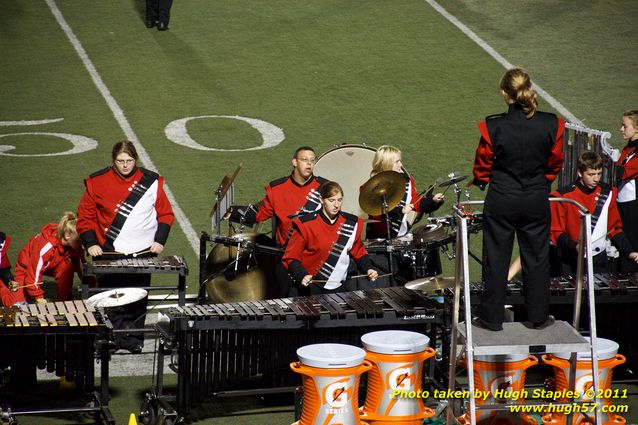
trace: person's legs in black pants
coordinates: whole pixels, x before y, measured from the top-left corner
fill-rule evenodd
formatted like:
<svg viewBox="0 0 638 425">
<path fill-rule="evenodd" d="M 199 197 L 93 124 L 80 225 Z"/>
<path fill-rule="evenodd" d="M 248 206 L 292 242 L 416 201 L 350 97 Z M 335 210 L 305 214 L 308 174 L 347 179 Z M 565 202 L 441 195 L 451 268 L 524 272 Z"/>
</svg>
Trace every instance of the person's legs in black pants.
<svg viewBox="0 0 638 425">
<path fill-rule="evenodd" d="M 487 195 L 484 210 L 483 237 L 483 272 L 484 290 L 482 295 L 479 316 L 485 326 L 494 330 L 501 330 L 504 319 L 504 308 L 507 285 L 507 278 L 512 252 L 514 236 L 514 226 L 511 215 L 511 203 L 510 197 L 490 189 Z"/>
<path fill-rule="evenodd" d="M 522 274 L 524 286 L 525 302 L 528 320 L 535 324 L 542 324 L 548 318 L 550 300 L 549 277 L 550 215 L 548 196 L 547 192 L 543 190 L 530 192 L 518 202 L 519 225 L 516 233 L 519 245 L 522 265 Z"/>
</svg>

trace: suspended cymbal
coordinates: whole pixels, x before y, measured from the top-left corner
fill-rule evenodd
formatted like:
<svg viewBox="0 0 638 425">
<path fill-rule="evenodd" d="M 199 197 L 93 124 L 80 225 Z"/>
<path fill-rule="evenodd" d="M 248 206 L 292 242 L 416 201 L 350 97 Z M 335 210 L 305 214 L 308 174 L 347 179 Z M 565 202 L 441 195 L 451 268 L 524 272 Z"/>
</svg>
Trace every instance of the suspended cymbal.
<svg viewBox="0 0 638 425">
<path fill-rule="evenodd" d="M 215 302 L 232 302 L 262 300 L 267 298 L 267 290 L 268 282 L 266 276 L 265 271 L 257 268 L 254 268 L 248 271 L 241 271 L 236 274 L 234 273 L 222 274 L 209 281 L 206 285 L 206 291 L 211 300 Z"/>
<path fill-rule="evenodd" d="M 459 182 L 464 180 L 468 177 L 467 176 L 456 173 L 451 173 L 447 176 L 448 178 L 443 180 L 442 182 L 438 184 L 439 187 L 443 187 L 451 185 Z"/>
<path fill-rule="evenodd" d="M 455 284 L 455 280 L 454 277 L 428 277 L 414 280 L 406 283 L 405 286 L 408 289 L 420 291 L 425 292 L 436 292 L 442 290 L 446 288 L 453 288 Z"/>
<path fill-rule="evenodd" d="M 148 296 L 148 291 L 141 288 L 119 288 L 116 289 L 105 291 L 92 296 L 87 299 L 87 304 L 97 307 L 101 307 L 108 308 L 128 305 L 138 301 Z"/>
<path fill-rule="evenodd" d="M 362 210 L 371 215 L 379 215 L 383 213 L 383 205 L 384 197 L 389 210 L 391 210 L 399 204 L 403 196 L 405 189 L 405 180 L 402 174 L 394 171 L 384 171 L 370 178 L 362 187 L 359 196 L 359 204 Z"/>
<path fill-rule="evenodd" d="M 263 234 L 245 233 L 226 238 L 227 245 L 223 242 L 217 243 L 209 254 L 206 261 L 206 273 L 209 277 L 205 280 L 207 293 L 212 302 L 233 302 L 261 300 L 271 298 L 277 294 L 277 286 L 275 278 L 275 259 L 273 255 L 263 254 L 253 249 L 240 248 L 238 257 L 238 248 L 236 243 L 243 246 L 243 242 L 249 242 L 255 247 L 257 243 L 265 247 L 274 246 L 274 240 Z"/>
</svg>

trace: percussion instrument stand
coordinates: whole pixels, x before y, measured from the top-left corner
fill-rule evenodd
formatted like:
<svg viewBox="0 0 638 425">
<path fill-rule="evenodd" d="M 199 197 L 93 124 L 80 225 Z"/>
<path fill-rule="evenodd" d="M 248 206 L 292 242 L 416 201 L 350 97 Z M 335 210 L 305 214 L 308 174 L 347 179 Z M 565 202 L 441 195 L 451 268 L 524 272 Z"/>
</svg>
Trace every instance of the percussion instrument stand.
<svg viewBox="0 0 638 425">
<path fill-rule="evenodd" d="M 221 225 L 222 215 L 221 208 L 216 208 L 215 213 L 215 222 L 217 229 L 217 235 L 220 236 L 221 232 Z M 222 198 L 221 194 L 223 189 L 222 185 L 219 185 L 214 191 L 215 195 L 216 205 L 221 205 Z"/>
<path fill-rule="evenodd" d="M 387 202 L 385 194 L 384 193 L 382 203 L 382 213 L 385 217 L 388 241 L 391 241 L 391 229 L 389 215 L 389 206 Z M 388 255 L 389 267 L 389 271 L 390 275 L 389 278 L 390 282 L 390 286 L 394 286 L 395 282 L 394 276 L 393 255 L 393 247 L 390 243 L 386 248 Z"/>
</svg>

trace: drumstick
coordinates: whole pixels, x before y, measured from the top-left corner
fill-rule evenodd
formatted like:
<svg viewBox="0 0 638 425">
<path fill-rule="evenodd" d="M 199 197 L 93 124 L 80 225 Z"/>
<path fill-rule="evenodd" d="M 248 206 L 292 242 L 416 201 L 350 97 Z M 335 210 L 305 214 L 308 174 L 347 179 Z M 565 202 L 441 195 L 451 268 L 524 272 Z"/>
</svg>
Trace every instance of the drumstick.
<svg viewBox="0 0 638 425">
<path fill-rule="evenodd" d="M 27 288 L 28 287 L 41 285 L 45 282 L 37 282 L 35 283 L 22 285 L 18 286 L 13 289 L 10 288 L 11 291 L 16 291 L 19 289 Z"/>
<path fill-rule="evenodd" d="M 341 283 L 341 281 L 327 280 L 317 280 L 313 279 L 308 283 Z M 368 277 L 368 275 L 366 274 L 363 274 L 359 275 L 351 276 L 350 279 L 366 277 Z M 392 273 L 388 273 L 386 274 L 378 275 L 377 278 L 386 277 L 392 275 Z"/>
</svg>

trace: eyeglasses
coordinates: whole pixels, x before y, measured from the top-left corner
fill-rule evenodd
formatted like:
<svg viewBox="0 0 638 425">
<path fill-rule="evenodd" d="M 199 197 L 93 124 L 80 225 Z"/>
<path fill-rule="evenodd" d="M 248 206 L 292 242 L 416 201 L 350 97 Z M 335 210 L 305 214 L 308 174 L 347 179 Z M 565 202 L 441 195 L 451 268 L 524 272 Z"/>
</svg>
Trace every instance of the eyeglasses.
<svg viewBox="0 0 638 425">
<path fill-rule="evenodd" d="M 115 160 L 114 162 L 119 165 L 131 164 L 135 163 L 135 159 L 127 159 L 125 160 Z"/>
<path fill-rule="evenodd" d="M 296 158 L 297 161 L 299 161 L 311 164 L 315 164 L 316 162 L 316 158 Z"/>
</svg>

